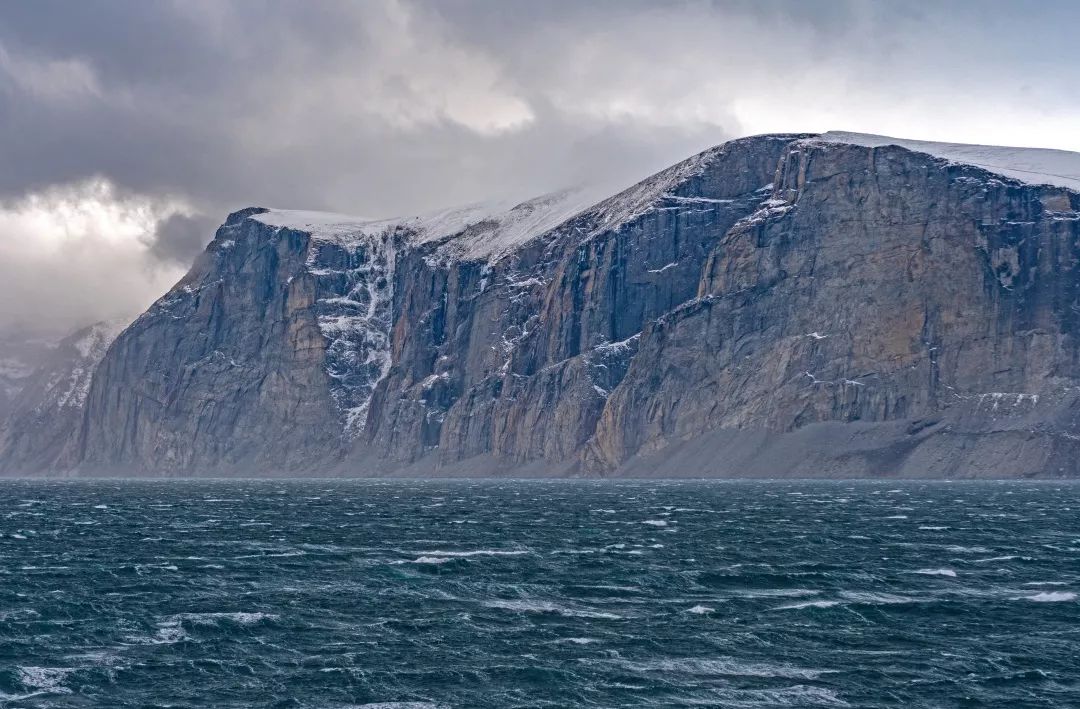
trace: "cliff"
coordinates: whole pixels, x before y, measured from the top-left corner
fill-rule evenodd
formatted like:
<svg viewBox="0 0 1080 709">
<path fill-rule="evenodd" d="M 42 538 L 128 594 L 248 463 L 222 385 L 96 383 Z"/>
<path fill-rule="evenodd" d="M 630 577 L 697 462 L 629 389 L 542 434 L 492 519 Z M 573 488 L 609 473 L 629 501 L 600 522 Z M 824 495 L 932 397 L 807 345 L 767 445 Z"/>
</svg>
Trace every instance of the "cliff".
<svg viewBox="0 0 1080 709">
<path fill-rule="evenodd" d="M 188 275 L 116 339 L 95 371 L 76 425 L 60 444 L 39 445 L 37 457 L 18 456 L 10 436 L 0 463 L 7 472 L 66 471 L 84 474 L 431 474 L 733 476 L 1079 476 L 1080 156 L 1069 153 L 918 143 L 846 134 L 757 136 L 712 148 L 607 199 L 574 190 L 516 204 L 469 207 L 419 218 L 376 221 L 328 214 L 250 209 L 231 215 Z"/>
</svg>

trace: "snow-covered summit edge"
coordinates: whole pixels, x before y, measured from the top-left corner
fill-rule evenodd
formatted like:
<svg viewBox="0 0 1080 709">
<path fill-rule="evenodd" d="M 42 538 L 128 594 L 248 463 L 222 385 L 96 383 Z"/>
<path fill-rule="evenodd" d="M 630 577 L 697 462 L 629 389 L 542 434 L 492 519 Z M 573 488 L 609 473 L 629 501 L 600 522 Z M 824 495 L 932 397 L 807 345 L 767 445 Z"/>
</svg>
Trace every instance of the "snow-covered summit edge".
<svg viewBox="0 0 1080 709">
<path fill-rule="evenodd" d="M 467 260 L 495 260 L 528 242 L 581 217 L 589 216 L 586 233 L 615 229 L 649 210 L 683 183 L 702 174 L 709 164 L 731 143 L 765 137 L 754 136 L 724 143 L 705 150 L 643 179 L 638 180 L 621 189 L 613 189 L 612 183 L 583 185 L 550 193 L 523 201 L 505 200 L 477 203 L 416 216 L 385 219 L 372 219 L 333 213 L 273 208 L 251 213 L 249 217 L 271 226 L 307 232 L 317 241 L 330 242 L 349 247 L 362 241 L 391 234 L 401 234 L 414 244 L 439 244 L 439 251 L 445 256 Z M 791 140 L 806 136 L 791 134 Z"/>
<path fill-rule="evenodd" d="M 409 217 L 377 219 L 326 212 L 272 208 L 249 216 L 267 225 L 307 232 L 316 240 L 348 246 L 377 237 L 398 234 L 417 244 L 436 244 L 443 255 L 457 259 L 494 261 L 520 246 L 588 213 L 591 230 L 613 229 L 643 213 L 681 183 L 700 174 L 717 154 L 736 139 L 699 153 L 613 194 L 606 185 L 581 186 L 550 193 L 524 201 L 502 200 L 472 204 Z M 790 136 L 794 139 L 873 147 L 893 145 L 953 162 L 971 165 L 1033 185 L 1052 185 L 1080 192 L 1080 153 L 1061 150 L 922 141 L 851 132 L 832 131 L 816 135 Z"/>
<path fill-rule="evenodd" d="M 1052 185 L 1080 192 L 1080 153 L 1062 150 L 938 142 L 902 139 L 878 135 L 836 131 L 830 131 L 810 140 L 870 147 L 879 147 L 894 145 L 910 150 L 931 155 L 951 162 L 972 165 L 1000 175 L 1035 185 Z"/>
<path fill-rule="evenodd" d="M 603 193 L 597 187 L 577 187 L 547 194 L 526 201 L 504 200 L 472 204 L 417 216 L 385 219 L 369 219 L 340 214 L 297 210 L 271 209 L 251 216 L 255 219 L 271 226 L 287 228 L 310 233 L 314 239 L 349 246 L 355 245 L 358 241 L 396 233 L 417 244 L 441 242 L 440 249 L 445 255 L 465 259 L 494 260 L 517 246 L 549 231 L 594 204 Z"/>
</svg>

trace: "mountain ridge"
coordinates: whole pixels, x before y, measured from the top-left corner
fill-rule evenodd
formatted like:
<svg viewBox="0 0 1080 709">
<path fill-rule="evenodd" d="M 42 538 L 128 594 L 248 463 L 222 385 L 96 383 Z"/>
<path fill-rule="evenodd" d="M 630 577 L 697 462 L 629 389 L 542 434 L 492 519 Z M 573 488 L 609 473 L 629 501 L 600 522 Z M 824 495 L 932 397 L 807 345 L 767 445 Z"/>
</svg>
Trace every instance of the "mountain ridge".
<svg viewBox="0 0 1080 709">
<path fill-rule="evenodd" d="M 712 147 L 604 200 L 581 191 L 447 211 L 429 217 L 382 220 L 254 208 L 233 212 L 187 276 L 120 335 L 96 371 L 81 419 L 65 439 L 65 454 L 38 452 L 46 471 L 85 474 L 340 474 L 839 475 L 1076 475 L 1076 340 L 1080 294 L 1075 286 L 1080 200 L 1059 160 L 1050 176 L 1031 151 L 977 146 L 979 159 L 1024 158 L 1024 180 L 955 160 L 965 146 L 830 133 L 755 136 Z M 0 454 L 0 470 L 29 473 L 11 453 Z"/>
</svg>

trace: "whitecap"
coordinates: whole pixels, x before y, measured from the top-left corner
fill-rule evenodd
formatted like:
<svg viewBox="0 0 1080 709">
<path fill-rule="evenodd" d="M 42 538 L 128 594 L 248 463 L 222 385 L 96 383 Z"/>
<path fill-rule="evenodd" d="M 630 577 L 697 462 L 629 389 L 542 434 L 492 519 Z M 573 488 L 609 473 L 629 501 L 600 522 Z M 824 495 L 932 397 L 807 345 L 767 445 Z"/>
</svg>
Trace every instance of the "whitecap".
<svg viewBox="0 0 1080 709">
<path fill-rule="evenodd" d="M 440 565 L 452 561 L 452 557 L 428 556 L 420 556 L 409 563 L 420 564 Z"/>
<path fill-rule="evenodd" d="M 871 605 L 890 605 L 910 603 L 915 601 L 916 599 L 904 596 L 885 593 L 867 592 L 857 592 L 841 591 L 840 594 L 844 599 L 852 602 Z"/>
<path fill-rule="evenodd" d="M 124 637 L 127 642 L 138 644 L 159 645 L 172 644 L 189 639 L 181 626 L 180 621 L 176 619 L 167 619 L 160 621 L 157 625 L 157 630 L 154 636 L 150 637 L 138 635 L 131 635 Z"/>
<path fill-rule="evenodd" d="M 641 523 L 644 524 L 659 527 L 668 527 L 668 522 L 664 520 L 645 520 Z"/>
<path fill-rule="evenodd" d="M 1067 602 L 1077 600 L 1077 594 L 1073 592 L 1055 591 L 1051 592 L 1041 592 L 1032 596 L 1027 596 L 1014 600 L 1026 600 L 1036 602 Z"/>
<path fill-rule="evenodd" d="M 375 703 L 367 703 L 344 709 L 444 709 L 444 705 L 426 702 L 377 702 Z"/>
<path fill-rule="evenodd" d="M 163 623 L 163 627 L 170 623 L 185 621 L 199 625 L 216 625 L 221 621 L 228 621 L 243 625 L 251 625 L 265 621 L 274 621 L 279 620 L 279 615 L 261 612 L 209 612 L 207 613 L 183 613 L 172 616 Z"/>
<path fill-rule="evenodd" d="M 721 701 L 721 705 L 752 707 L 815 707 L 826 706 L 849 707 L 850 705 L 839 697 L 835 691 L 821 687 L 797 684 L 790 687 L 773 689 L 723 690 L 719 696 L 730 696 L 731 704 Z"/>
<path fill-rule="evenodd" d="M 937 576 L 956 577 L 957 575 L 954 570 L 945 568 L 940 568 L 938 569 L 920 569 L 913 572 L 917 574 Z"/>
<path fill-rule="evenodd" d="M 792 610 L 810 608 L 818 608 L 823 609 L 840 605 L 840 601 L 828 600 L 815 600 L 789 604 L 776 607 L 772 610 Z"/>
<path fill-rule="evenodd" d="M 817 595 L 821 592 L 816 590 L 804 589 L 755 589 L 757 590 L 747 591 L 739 594 L 739 596 L 744 598 L 775 597 L 783 598 L 788 597 L 801 597 Z"/>
<path fill-rule="evenodd" d="M 584 586 L 591 589 L 621 592 L 625 592 L 636 593 L 642 590 L 639 586 L 631 586 L 608 584 L 594 584 Z"/>
<path fill-rule="evenodd" d="M 416 553 L 422 556 L 433 557 L 465 557 L 488 556 L 519 556 L 528 554 L 530 552 L 523 550 L 484 550 L 462 551 L 447 551 L 436 550 L 432 551 L 421 551 Z"/>
<path fill-rule="evenodd" d="M 688 613 L 701 615 L 705 615 L 710 613 L 715 612 L 715 609 L 707 606 L 701 605 L 697 605 L 687 610 Z"/>
<path fill-rule="evenodd" d="M 753 663 L 742 662 L 733 658 L 673 658 L 647 662 L 620 661 L 616 660 L 612 663 L 636 672 L 654 672 L 690 674 L 694 675 L 777 678 L 815 680 L 834 671 L 799 667 L 785 664 Z"/>
<path fill-rule="evenodd" d="M 37 667 L 33 666 L 20 666 L 18 669 L 20 682 L 29 689 L 38 690 L 43 693 L 53 693 L 70 694 L 71 690 L 63 686 L 63 682 L 70 673 L 74 672 L 76 668 Z"/>
</svg>

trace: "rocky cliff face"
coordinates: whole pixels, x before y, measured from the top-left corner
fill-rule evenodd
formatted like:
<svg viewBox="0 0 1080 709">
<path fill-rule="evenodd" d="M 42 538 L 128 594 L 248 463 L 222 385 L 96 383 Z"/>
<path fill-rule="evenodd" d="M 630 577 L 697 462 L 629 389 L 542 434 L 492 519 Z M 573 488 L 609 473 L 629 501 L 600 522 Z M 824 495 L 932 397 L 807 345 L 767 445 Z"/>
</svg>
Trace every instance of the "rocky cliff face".
<svg viewBox="0 0 1080 709">
<path fill-rule="evenodd" d="M 1080 162 L 1055 152 L 1050 174 L 1039 151 L 1008 154 L 971 146 L 894 145 L 888 140 L 829 134 L 762 136 L 730 142 L 698 155 L 604 201 L 582 192 L 559 193 L 516 205 L 470 207 L 410 220 L 369 221 L 334 215 L 252 209 L 232 214 L 188 276 L 115 340 L 93 378 L 77 427 L 39 467 L 84 473 L 229 474 L 438 474 L 1058 476 L 1080 474 L 1080 176 L 1066 171 Z"/>
<path fill-rule="evenodd" d="M 1075 192 L 1009 181 L 974 167 L 951 164 L 898 147 L 858 147 L 811 141 L 790 146 L 781 160 L 771 200 L 723 235 L 705 264 L 696 297 L 648 325 L 629 373 L 610 401 L 584 456 L 596 470 L 613 469 L 634 458 L 710 434 L 713 446 L 736 454 L 720 466 L 766 473 L 764 465 L 808 475 L 827 473 L 928 475 L 1007 474 L 1077 474 L 1078 327 L 1080 323 L 1080 200 Z"/>
<path fill-rule="evenodd" d="M 62 339 L 52 347 L 21 348 L 24 354 L 34 353 L 33 359 L 23 358 L 16 392 L 0 425 L 0 450 L 3 454 L 0 464 L 5 472 L 27 474 L 50 470 L 66 470 L 78 465 L 81 456 L 78 447 L 80 429 L 83 423 L 87 398 L 94 373 L 110 345 L 124 327 L 123 322 L 102 322 L 79 330 Z"/>
</svg>

